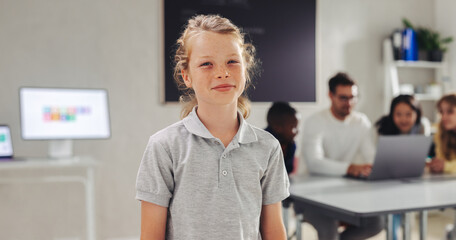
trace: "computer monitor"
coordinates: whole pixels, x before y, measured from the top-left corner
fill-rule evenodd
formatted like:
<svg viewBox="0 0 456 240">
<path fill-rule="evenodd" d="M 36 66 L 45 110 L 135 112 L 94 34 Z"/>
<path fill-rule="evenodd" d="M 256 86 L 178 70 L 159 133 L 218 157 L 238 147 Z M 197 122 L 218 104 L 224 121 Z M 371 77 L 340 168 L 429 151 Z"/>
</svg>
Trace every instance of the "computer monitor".
<svg viewBox="0 0 456 240">
<path fill-rule="evenodd" d="M 59 88 L 40 88 L 22 87 L 20 91 L 21 136 L 25 140 L 51 140 L 49 146 L 49 156 L 59 158 L 72 156 L 72 139 L 105 139 L 110 137 L 110 126 L 108 100 L 107 91 L 103 89 L 81 89 Z"/>
</svg>

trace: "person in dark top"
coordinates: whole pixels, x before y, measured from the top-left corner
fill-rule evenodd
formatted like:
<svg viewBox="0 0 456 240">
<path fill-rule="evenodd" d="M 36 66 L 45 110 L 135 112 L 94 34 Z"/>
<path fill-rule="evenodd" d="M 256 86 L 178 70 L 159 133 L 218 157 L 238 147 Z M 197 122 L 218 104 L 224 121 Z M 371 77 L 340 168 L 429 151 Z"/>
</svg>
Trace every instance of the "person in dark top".
<svg viewBox="0 0 456 240">
<path fill-rule="evenodd" d="M 286 102 L 274 102 L 268 111 L 267 116 L 267 121 L 268 125 L 265 130 L 269 132 L 278 139 L 281 145 L 284 156 L 285 166 L 288 174 L 292 173 L 295 170 L 294 157 L 296 149 L 296 145 L 294 139 L 298 131 L 298 121 L 297 114 L 296 110 L 292 107 Z"/>
</svg>

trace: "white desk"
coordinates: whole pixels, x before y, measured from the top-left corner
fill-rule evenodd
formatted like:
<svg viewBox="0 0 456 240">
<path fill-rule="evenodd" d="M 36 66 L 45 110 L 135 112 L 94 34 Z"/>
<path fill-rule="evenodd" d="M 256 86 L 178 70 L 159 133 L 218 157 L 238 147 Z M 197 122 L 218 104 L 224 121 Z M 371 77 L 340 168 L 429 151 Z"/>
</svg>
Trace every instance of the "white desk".
<svg viewBox="0 0 456 240">
<path fill-rule="evenodd" d="M 87 239 L 90 240 L 95 240 L 95 222 L 94 187 L 94 167 L 98 164 L 92 157 L 73 157 L 71 158 L 60 159 L 38 158 L 30 158 L 15 160 L 0 160 L 0 171 L 8 170 L 37 169 L 54 169 L 77 168 L 83 168 L 87 170 L 85 176 L 77 175 L 59 175 L 51 176 L 49 175 L 41 177 L 19 178 L 10 177 L 6 178 L 0 178 L 0 184 L 15 183 L 34 183 L 41 182 L 45 183 L 58 182 L 64 183 L 65 182 L 75 182 L 82 183 L 85 189 L 86 215 Z"/>
<path fill-rule="evenodd" d="M 340 178 L 333 178 L 317 176 L 303 176 L 292 179 L 292 184 L 290 188 L 291 195 L 296 206 L 303 209 L 310 208 L 321 211 L 324 214 L 355 225 L 360 225 L 360 218 L 372 216 L 389 215 L 388 219 L 390 223 L 392 214 L 416 211 L 423 211 L 451 207 L 456 207 L 456 180 L 455 176 L 441 176 L 425 177 L 420 179 L 408 180 L 396 180 L 376 181 L 372 182 Z M 393 236 L 389 226 L 388 239 Z M 423 221 L 426 215 L 423 213 Z M 422 228 L 426 226 L 423 224 Z"/>
</svg>

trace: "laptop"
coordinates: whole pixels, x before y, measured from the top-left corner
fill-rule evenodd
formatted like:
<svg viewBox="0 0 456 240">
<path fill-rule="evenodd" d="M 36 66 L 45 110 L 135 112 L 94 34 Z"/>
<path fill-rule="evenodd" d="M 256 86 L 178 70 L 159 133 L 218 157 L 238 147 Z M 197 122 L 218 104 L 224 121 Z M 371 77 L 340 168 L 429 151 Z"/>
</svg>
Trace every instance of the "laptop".
<svg viewBox="0 0 456 240">
<path fill-rule="evenodd" d="M 401 135 L 397 136 L 379 136 L 378 140 L 377 149 L 370 176 L 364 177 L 365 180 L 373 180 L 396 179 L 420 177 L 423 173 L 427 156 L 432 142 L 432 137 L 419 135 Z"/>
<path fill-rule="evenodd" d="M 12 160 L 14 155 L 11 137 L 11 133 L 9 127 L 6 125 L 0 125 L 0 161 L 5 160 Z"/>
</svg>

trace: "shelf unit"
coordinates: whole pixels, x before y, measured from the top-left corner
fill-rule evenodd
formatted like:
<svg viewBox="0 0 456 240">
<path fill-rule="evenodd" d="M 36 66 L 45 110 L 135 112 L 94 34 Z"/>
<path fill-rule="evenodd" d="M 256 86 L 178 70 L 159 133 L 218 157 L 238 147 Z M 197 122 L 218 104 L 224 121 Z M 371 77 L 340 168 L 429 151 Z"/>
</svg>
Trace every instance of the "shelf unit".
<svg viewBox="0 0 456 240">
<path fill-rule="evenodd" d="M 412 71 L 416 69 L 427 69 L 434 72 L 434 76 L 433 79 L 429 79 L 428 84 L 434 83 L 434 92 L 425 92 L 423 87 L 421 92 L 417 93 L 414 90 L 414 95 L 417 100 L 421 102 L 431 101 L 435 103 L 443 94 L 449 92 L 451 89 L 451 83 L 449 75 L 447 62 L 413 61 L 394 60 L 391 40 L 389 38 L 384 40 L 383 45 L 383 57 L 385 74 L 384 105 L 385 114 L 389 112 L 390 103 L 393 98 L 401 94 L 401 89 L 400 87 L 402 83 L 408 83 L 417 86 L 412 79 L 399 78 L 399 69 L 411 69 Z M 435 111 L 431 111 L 435 113 L 433 114 L 425 116 L 432 122 L 436 120 Z"/>
</svg>

